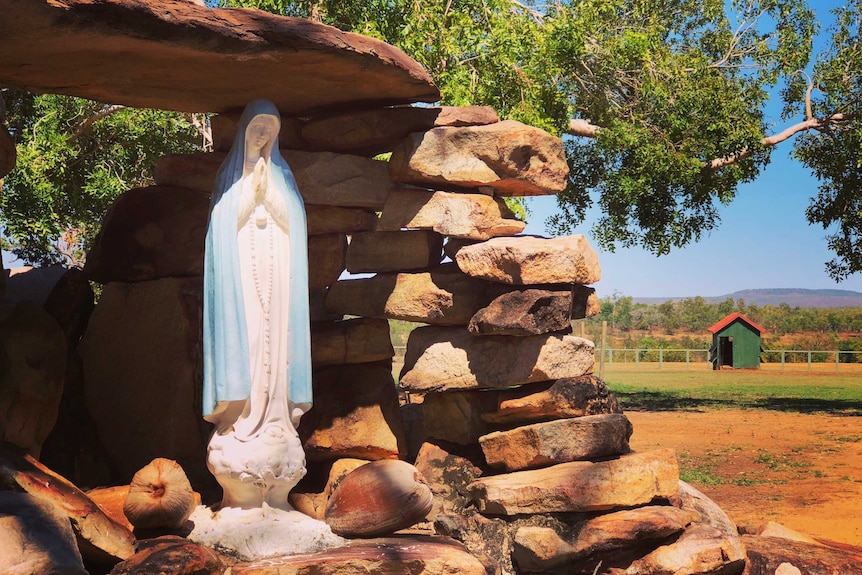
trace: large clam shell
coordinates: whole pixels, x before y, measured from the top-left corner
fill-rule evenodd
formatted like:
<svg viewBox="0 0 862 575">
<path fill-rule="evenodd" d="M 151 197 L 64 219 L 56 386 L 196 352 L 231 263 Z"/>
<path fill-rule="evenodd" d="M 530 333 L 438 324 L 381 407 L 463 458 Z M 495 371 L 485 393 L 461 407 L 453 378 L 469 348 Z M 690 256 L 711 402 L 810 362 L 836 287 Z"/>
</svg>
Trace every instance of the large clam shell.
<svg viewBox="0 0 862 575">
<path fill-rule="evenodd" d="M 378 536 L 409 527 L 422 520 L 431 509 L 433 500 L 432 492 L 419 472 L 412 464 L 399 460 L 382 460 L 370 462 L 347 474 L 333 491 L 327 502 L 324 518 L 334 533 L 345 536 Z"/>
</svg>

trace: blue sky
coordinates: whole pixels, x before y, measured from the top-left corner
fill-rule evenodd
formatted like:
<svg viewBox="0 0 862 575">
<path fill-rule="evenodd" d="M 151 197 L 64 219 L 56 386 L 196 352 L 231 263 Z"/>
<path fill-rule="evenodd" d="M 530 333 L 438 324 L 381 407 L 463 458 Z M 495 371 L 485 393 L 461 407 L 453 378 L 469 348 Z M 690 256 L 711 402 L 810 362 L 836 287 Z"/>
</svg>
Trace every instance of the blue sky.
<svg viewBox="0 0 862 575">
<path fill-rule="evenodd" d="M 809 199 L 817 193 L 818 182 L 808 171 L 788 157 L 793 144 L 792 138 L 779 145 L 773 152 L 771 162 L 756 181 L 739 187 L 736 198 L 729 206 L 720 208 L 721 223 L 717 229 L 697 243 L 660 258 L 640 249 L 619 249 L 614 253 L 598 251 L 604 279 L 595 286 L 601 298 L 616 293 L 637 297 L 667 297 L 718 296 L 745 289 L 778 288 L 839 289 L 862 292 L 862 274 L 857 274 L 840 283 L 835 282 L 826 274 L 824 263 L 834 257 L 825 245 L 827 232 L 820 227 L 808 225 L 804 215 Z M 557 209 L 553 197 L 534 198 L 530 204 L 532 212 L 526 233 L 547 235 L 543 221 Z M 839 0 L 818 0 L 810 2 L 823 26 L 815 43 L 815 54 L 824 48 L 829 39 L 828 27 L 833 19 L 829 10 L 844 3 Z M 782 103 L 776 97 L 765 110 L 775 124 L 773 134 L 803 118 L 778 123 Z M 575 232 L 587 235 L 597 215 L 594 211 Z"/>
<path fill-rule="evenodd" d="M 817 190 L 817 181 L 801 166 L 787 157 L 791 142 L 786 142 L 774 152 L 772 161 L 755 182 L 741 186 L 732 205 L 720 209 L 721 225 L 699 242 L 665 256 L 657 257 L 641 249 L 619 249 L 614 253 L 598 251 L 603 279 L 595 285 L 600 297 L 611 296 L 614 292 L 637 297 L 669 297 L 718 296 L 745 289 L 777 288 L 844 289 L 862 292 L 862 275 L 857 274 L 837 285 L 826 273 L 824 263 L 833 257 L 827 248 L 822 228 L 809 225 L 804 216 L 804 210 Z M 543 221 L 556 210 L 556 200 L 552 197 L 533 198 L 530 203 L 531 213 L 526 233 L 548 235 Z M 588 236 L 596 211 L 575 231 Z"/>
</svg>

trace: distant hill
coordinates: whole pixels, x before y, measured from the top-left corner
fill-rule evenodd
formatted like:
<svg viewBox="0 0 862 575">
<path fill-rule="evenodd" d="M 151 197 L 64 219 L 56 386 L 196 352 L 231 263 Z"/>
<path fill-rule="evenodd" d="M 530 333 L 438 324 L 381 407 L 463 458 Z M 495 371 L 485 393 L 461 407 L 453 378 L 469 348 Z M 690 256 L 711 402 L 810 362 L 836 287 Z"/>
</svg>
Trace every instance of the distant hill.
<svg viewBox="0 0 862 575">
<path fill-rule="evenodd" d="M 748 304 L 765 305 L 769 304 L 774 305 L 785 303 L 791 307 L 812 308 L 843 307 L 862 307 L 862 293 L 848 290 L 828 289 L 815 289 L 784 288 L 780 289 L 755 289 L 743 290 L 720 296 L 702 298 L 710 303 L 719 303 L 731 297 L 734 301 L 742 299 Z M 669 301 L 676 301 L 690 298 L 686 297 L 647 298 L 633 297 L 633 303 L 659 304 Z"/>
</svg>

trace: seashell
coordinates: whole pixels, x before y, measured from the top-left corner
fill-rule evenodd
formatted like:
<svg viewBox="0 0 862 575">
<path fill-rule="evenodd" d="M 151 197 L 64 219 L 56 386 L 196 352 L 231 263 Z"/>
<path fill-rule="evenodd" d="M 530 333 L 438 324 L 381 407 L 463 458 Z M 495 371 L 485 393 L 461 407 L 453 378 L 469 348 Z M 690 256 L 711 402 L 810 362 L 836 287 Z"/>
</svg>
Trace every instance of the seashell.
<svg viewBox="0 0 862 575">
<path fill-rule="evenodd" d="M 181 527 L 195 508 L 195 496 L 187 477 L 181 466 L 171 459 L 157 458 L 135 474 L 129 487 L 129 492 L 122 509 L 131 524 L 138 528 L 158 528 L 175 529 Z"/>
<path fill-rule="evenodd" d="M 413 465 L 401 460 L 381 460 L 368 463 L 347 474 L 333 491 L 328 500 L 324 514 L 325 520 L 335 534 L 346 536 L 378 536 L 409 527 L 422 520 L 432 508 L 433 495 L 421 474 Z"/>
</svg>

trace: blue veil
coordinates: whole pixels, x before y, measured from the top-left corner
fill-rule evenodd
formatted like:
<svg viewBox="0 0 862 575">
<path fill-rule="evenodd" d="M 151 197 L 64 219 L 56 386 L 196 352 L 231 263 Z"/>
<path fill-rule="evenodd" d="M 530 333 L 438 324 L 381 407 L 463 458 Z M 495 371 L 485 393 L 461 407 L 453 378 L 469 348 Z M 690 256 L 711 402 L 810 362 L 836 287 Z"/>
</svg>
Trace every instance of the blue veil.
<svg viewBox="0 0 862 575">
<path fill-rule="evenodd" d="M 248 340 L 240 272 L 237 225 L 245 152 L 246 129 L 255 116 L 265 114 L 281 118 L 276 106 L 267 100 L 254 100 L 247 105 L 241 117 L 232 149 L 220 167 L 211 200 L 209 220 L 205 243 L 203 320 L 203 392 L 202 411 L 205 419 L 212 415 L 220 402 L 243 400 L 249 397 L 251 389 Z M 310 326 L 308 291 L 307 231 L 304 206 L 291 170 L 279 152 L 276 133 L 270 156 L 271 174 L 270 185 L 275 186 L 286 205 L 289 217 L 290 249 L 289 332 L 287 382 L 290 404 L 312 404 L 311 375 Z"/>
</svg>

